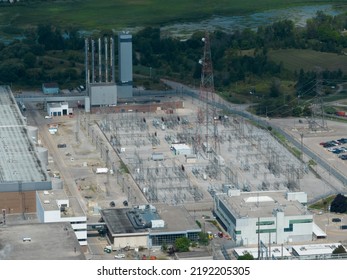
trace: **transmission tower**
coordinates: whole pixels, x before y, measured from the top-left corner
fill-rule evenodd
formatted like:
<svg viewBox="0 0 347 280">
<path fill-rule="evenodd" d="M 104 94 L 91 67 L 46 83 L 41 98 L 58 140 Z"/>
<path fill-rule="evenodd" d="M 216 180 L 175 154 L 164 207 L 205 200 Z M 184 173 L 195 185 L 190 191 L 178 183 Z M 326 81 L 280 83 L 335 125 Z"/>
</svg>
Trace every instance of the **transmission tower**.
<svg viewBox="0 0 347 280">
<path fill-rule="evenodd" d="M 202 40 L 204 43 L 204 51 L 203 58 L 199 62 L 202 66 L 201 80 L 200 87 L 200 97 L 201 101 L 205 102 L 206 107 L 205 110 L 206 115 L 205 119 L 206 125 L 206 136 L 205 134 L 207 152 L 210 153 L 211 146 L 209 142 L 209 125 L 212 124 L 213 126 L 213 138 L 214 150 L 217 151 L 218 147 L 218 127 L 215 100 L 214 82 L 212 60 L 209 33 L 206 31 L 205 36 Z"/>
<path fill-rule="evenodd" d="M 326 123 L 324 108 L 324 103 L 322 97 L 322 86 L 321 69 L 317 69 L 316 77 L 317 81 L 316 82 L 316 92 L 317 94 L 313 101 L 311 108 L 311 118 L 309 121 L 309 126 L 310 130 L 315 131 L 319 128 L 319 129 L 328 130 L 327 121 Z"/>
</svg>

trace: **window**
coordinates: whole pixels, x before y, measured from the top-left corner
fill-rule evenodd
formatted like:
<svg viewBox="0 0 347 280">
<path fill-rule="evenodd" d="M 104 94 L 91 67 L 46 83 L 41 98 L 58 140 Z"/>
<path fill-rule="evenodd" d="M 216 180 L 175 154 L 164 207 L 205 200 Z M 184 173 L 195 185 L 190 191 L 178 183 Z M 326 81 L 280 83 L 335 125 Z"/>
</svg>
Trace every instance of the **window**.
<svg viewBox="0 0 347 280">
<path fill-rule="evenodd" d="M 273 225 L 276 223 L 273 221 L 261 221 L 256 223 L 257 226 L 268 225 Z"/>
<path fill-rule="evenodd" d="M 259 229 L 261 230 L 256 230 L 257 235 L 259 233 L 272 233 L 276 232 L 276 229 Z"/>
</svg>

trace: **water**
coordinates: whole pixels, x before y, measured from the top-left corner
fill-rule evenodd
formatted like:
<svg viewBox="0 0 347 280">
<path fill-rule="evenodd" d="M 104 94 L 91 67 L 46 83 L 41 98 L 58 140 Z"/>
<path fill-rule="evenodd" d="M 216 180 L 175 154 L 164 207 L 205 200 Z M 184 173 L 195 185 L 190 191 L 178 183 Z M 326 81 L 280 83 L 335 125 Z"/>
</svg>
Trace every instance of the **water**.
<svg viewBox="0 0 347 280">
<path fill-rule="evenodd" d="M 188 38 L 195 32 L 201 30 L 220 30 L 229 33 L 236 30 L 241 30 L 245 28 L 249 28 L 255 30 L 260 26 L 268 25 L 281 20 L 293 20 L 296 26 L 305 26 L 307 20 L 314 17 L 318 11 L 321 11 L 328 15 L 335 16 L 344 12 L 343 10 L 335 10 L 332 5 L 316 5 L 312 6 L 305 6 L 288 8 L 282 9 L 270 10 L 253 14 L 240 16 L 216 16 L 209 19 L 198 22 L 194 22 L 178 23 L 162 27 L 161 30 L 171 36 L 183 38 Z"/>
</svg>

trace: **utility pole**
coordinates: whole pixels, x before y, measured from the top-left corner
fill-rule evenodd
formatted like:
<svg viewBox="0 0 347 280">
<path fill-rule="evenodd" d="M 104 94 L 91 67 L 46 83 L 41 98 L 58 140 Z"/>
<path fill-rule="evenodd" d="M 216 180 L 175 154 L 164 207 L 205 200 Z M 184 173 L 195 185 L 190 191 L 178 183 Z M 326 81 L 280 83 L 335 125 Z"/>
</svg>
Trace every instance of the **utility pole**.
<svg viewBox="0 0 347 280">
<path fill-rule="evenodd" d="M 303 163 L 303 142 L 304 134 L 302 133 L 300 133 L 301 139 L 301 160 Z"/>
</svg>

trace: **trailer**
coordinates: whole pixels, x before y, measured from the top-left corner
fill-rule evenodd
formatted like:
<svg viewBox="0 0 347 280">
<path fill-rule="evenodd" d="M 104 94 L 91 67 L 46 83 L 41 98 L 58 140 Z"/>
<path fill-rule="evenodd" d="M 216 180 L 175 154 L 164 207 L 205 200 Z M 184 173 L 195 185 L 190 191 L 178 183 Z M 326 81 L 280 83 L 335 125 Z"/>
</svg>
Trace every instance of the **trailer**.
<svg viewBox="0 0 347 280">
<path fill-rule="evenodd" d="M 97 168 L 96 170 L 96 174 L 107 174 L 108 172 L 108 168 Z"/>
</svg>

